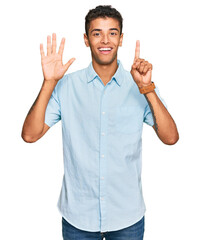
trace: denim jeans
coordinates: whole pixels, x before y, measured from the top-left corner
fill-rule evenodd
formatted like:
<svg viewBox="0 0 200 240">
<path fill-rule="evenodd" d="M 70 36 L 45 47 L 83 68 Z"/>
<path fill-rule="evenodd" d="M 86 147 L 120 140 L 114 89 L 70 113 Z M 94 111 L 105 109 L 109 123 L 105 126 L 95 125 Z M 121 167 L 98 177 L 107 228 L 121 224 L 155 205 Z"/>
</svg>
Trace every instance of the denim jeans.
<svg viewBox="0 0 200 240">
<path fill-rule="evenodd" d="M 126 228 L 120 229 L 122 230 L 103 232 L 90 232 L 78 229 L 70 224 L 63 218 L 62 219 L 62 232 L 63 240 L 113 240 L 143 240 L 144 230 L 144 217 L 136 223 Z"/>
</svg>

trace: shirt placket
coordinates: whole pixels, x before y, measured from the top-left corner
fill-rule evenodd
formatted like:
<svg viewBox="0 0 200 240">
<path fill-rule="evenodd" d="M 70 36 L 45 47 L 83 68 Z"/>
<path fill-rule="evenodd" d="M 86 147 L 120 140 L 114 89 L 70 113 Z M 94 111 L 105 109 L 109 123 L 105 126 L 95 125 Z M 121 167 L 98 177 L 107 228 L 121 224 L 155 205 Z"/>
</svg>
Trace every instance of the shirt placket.
<svg viewBox="0 0 200 240">
<path fill-rule="evenodd" d="M 100 112 L 101 110 L 100 117 L 100 124 L 101 122 L 100 131 L 100 157 L 99 161 L 100 165 L 100 196 L 99 194 L 100 200 L 100 231 L 102 232 L 106 231 L 107 226 L 106 221 L 107 220 L 106 215 L 107 214 L 106 207 L 107 196 L 106 193 L 106 188 L 107 174 L 106 176 L 107 170 L 107 156 L 106 152 L 107 142 L 107 119 L 108 113 L 106 96 L 108 96 L 109 95 L 105 93 L 107 93 L 109 84 L 108 84 L 103 88 L 101 98 L 101 103 Z"/>
</svg>

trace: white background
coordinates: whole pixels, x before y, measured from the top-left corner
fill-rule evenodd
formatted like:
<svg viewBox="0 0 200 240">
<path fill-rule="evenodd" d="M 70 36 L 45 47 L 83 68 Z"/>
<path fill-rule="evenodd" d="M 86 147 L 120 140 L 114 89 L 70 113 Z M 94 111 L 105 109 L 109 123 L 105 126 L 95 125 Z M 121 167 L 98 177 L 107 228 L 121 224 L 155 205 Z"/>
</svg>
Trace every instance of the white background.
<svg viewBox="0 0 200 240">
<path fill-rule="evenodd" d="M 142 174 L 143 190 L 146 205 L 145 240 L 155 240 L 200 239 L 199 224 L 200 204 L 199 186 L 200 182 L 199 125 L 199 59 L 200 49 L 198 1 L 191 0 L 187 1 L 170 0 L 166 1 L 138 1 L 114 0 L 110 1 L 86 0 L 82 1 L 46 0 L 36 1 L 13 0 L 2 3 L 0 7 L 1 36 L 0 51 L 1 82 L 0 87 L 1 135 L 0 170 L 0 239 L 5 240 L 17 239 L 24 240 L 62 239 L 61 230 L 61 216 L 56 206 L 61 187 L 63 171 L 61 122 L 51 128 L 44 137 L 37 142 L 32 144 L 25 143 L 21 138 L 21 129 L 26 115 L 38 94 L 43 80 L 40 57 L 39 44 L 43 43 L 46 51 L 46 36 L 56 32 L 59 46 L 62 37 L 66 37 L 66 43 L 63 59 L 65 64 L 72 57 L 77 58 L 68 72 L 87 67 L 91 61 L 90 50 L 85 47 L 83 39 L 84 27 L 84 19 L 89 9 L 93 8 L 100 4 L 110 4 L 122 13 L 124 20 L 124 41 L 118 55 L 125 69 L 129 70 L 133 62 L 136 39 L 140 39 L 141 49 L 141 56 L 153 64 L 153 72 L 152 79 L 158 86 L 161 96 L 167 104 L 168 110 L 177 124 L 180 136 L 179 142 L 172 146 L 165 145 L 160 141 L 151 127 L 144 125 L 143 136 L 143 170 Z"/>
</svg>

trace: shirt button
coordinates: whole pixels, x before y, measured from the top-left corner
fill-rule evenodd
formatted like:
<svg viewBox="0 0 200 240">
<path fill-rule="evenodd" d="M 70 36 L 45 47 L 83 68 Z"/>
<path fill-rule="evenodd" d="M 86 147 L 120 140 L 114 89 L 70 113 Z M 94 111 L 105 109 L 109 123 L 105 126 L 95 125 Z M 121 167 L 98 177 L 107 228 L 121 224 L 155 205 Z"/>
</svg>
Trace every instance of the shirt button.
<svg viewBox="0 0 200 240">
<path fill-rule="evenodd" d="M 104 178 L 105 177 L 101 177 L 102 181 Z"/>
<path fill-rule="evenodd" d="M 102 132 L 102 136 L 106 135 L 104 134 L 106 133 Z"/>
<path fill-rule="evenodd" d="M 100 155 L 103 157 L 101 158 L 104 158 L 104 154 Z"/>
<path fill-rule="evenodd" d="M 101 196 L 101 200 L 104 200 L 103 196 L 102 198 Z"/>
<path fill-rule="evenodd" d="M 106 112 L 102 112 L 103 116 L 105 113 Z"/>
</svg>

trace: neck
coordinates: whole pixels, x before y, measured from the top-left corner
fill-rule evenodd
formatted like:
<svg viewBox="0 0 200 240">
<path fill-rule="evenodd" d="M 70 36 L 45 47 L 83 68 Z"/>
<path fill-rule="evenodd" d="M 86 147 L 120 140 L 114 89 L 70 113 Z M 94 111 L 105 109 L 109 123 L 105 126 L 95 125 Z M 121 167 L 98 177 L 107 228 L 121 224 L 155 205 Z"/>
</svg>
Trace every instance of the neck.
<svg viewBox="0 0 200 240">
<path fill-rule="evenodd" d="M 95 71 L 101 79 L 105 86 L 108 83 L 117 70 L 118 66 L 117 64 L 117 60 L 118 59 L 114 60 L 111 64 L 105 65 L 98 64 L 96 61 L 92 60 L 93 67 Z"/>
</svg>

